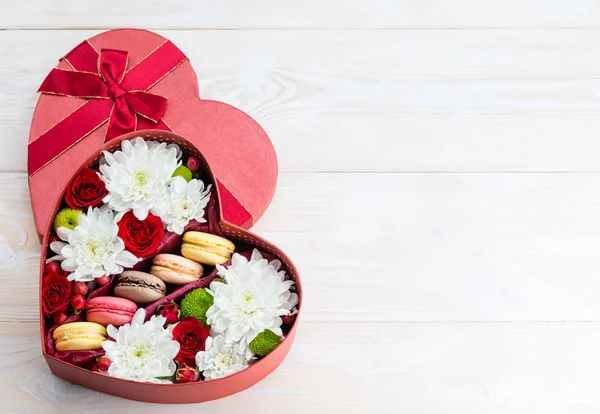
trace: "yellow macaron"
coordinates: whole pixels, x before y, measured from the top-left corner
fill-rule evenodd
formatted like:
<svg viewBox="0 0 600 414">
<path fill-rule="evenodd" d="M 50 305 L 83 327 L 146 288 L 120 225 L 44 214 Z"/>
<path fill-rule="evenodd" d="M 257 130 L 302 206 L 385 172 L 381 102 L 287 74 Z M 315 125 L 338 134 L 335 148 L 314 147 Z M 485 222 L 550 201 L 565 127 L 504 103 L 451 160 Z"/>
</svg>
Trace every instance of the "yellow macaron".
<svg viewBox="0 0 600 414">
<path fill-rule="evenodd" d="M 230 241 L 222 237 L 207 233 L 194 231 L 189 231 L 184 234 L 181 250 L 182 255 L 187 258 L 195 261 L 209 265 L 223 264 L 229 260 L 235 249 L 235 245 Z"/>
<path fill-rule="evenodd" d="M 57 327 L 53 333 L 53 337 L 56 350 L 60 352 L 67 351 L 74 351 L 100 349 L 107 336 L 106 328 L 98 323 L 90 322 L 72 322 Z"/>
</svg>

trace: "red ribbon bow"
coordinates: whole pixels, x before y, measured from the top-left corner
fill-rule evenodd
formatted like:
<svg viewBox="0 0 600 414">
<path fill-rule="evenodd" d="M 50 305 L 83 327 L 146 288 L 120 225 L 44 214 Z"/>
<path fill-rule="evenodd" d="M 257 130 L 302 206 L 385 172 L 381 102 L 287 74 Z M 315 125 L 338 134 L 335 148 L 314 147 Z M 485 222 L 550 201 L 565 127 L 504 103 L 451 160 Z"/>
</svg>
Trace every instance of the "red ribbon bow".
<svg viewBox="0 0 600 414">
<path fill-rule="evenodd" d="M 106 139 L 111 139 L 136 129 L 137 119 L 136 114 L 151 120 L 154 124 L 158 123 L 166 109 L 167 98 L 147 92 L 130 90 L 123 85 L 128 56 L 127 52 L 118 50 L 102 49 L 99 55 L 98 64 L 98 73 L 53 69 L 41 85 L 40 92 L 87 99 L 113 99 L 114 105 L 110 114 Z"/>
<path fill-rule="evenodd" d="M 56 157 L 103 124 L 108 121 L 106 140 L 140 129 L 158 129 L 171 130 L 161 118 L 167 109 L 167 98 L 147 91 L 187 59 L 170 41 L 166 41 L 141 61 L 127 71 L 128 52 L 119 50 L 103 49 L 99 52 L 87 41 L 79 45 L 63 58 L 74 70 L 56 68 L 51 71 L 39 88 L 39 92 L 66 97 L 88 99 L 85 103 L 30 144 L 29 149 L 29 174 L 33 174 Z"/>
</svg>

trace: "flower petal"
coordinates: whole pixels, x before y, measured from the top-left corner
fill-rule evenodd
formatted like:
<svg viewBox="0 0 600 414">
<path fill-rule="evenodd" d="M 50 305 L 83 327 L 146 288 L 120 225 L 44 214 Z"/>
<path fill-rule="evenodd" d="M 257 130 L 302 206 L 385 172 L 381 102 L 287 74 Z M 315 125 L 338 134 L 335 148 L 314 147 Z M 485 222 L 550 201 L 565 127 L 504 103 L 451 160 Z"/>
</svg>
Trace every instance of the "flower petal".
<svg viewBox="0 0 600 414">
<path fill-rule="evenodd" d="M 63 242 L 57 241 L 54 242 L 50 243 L 49 248 L 55 253 L 60 254 L 63 247 L 64 247 L 68 244 Z"/>
<path fill-rule="evenodd" d="M 70 229 L 65 227 L 60 227 L 56 229 L 57 236 L 62 240 L 64 241 L 68 241 L 69 235 L 74 231 Z M 79 219 L 80 221 L 83 216 L 84 215 L 80 215 Z"/>
</svg>

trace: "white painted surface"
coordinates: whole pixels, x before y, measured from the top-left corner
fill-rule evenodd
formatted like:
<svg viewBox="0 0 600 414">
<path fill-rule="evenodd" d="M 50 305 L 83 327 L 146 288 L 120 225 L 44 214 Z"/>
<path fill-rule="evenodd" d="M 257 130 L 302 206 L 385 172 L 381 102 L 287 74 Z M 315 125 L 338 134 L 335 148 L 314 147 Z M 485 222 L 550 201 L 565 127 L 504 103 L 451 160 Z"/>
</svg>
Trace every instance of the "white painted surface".
<svg viewBox="0 0 600 414">
<path fill-rule="evenodd" d="M 458 413 L 598 413 L 600 406 L 600 170 L 600 5 L 593 0 L 415 1 L 190 1 L 31 1 L 24 8 L 9 0 L 0 0 L 0 331 L 0 413 L 98 412 L 131 413 Z M 168 407 L 128 401 L 93 392 L 52 377 L 39 354 L 37 266 L 40 248 L 33 226 L 25 172 L 28 126 L 37 97 L 34 91 L 59 56 L 96 31 L 119 26 L 149 27 L 169 37 L 190 57 L 198 75 L 202 96 L 231 103 L 250 113 L 267 129 L 278 151 L 281 172 L 275 200 L 254 230 L 283 248 L 298 263 L 306 290 L 304 315 L 292 353 L 275 373 L 249 390 L 222 400 L 200 405 Z"/>
</svg>

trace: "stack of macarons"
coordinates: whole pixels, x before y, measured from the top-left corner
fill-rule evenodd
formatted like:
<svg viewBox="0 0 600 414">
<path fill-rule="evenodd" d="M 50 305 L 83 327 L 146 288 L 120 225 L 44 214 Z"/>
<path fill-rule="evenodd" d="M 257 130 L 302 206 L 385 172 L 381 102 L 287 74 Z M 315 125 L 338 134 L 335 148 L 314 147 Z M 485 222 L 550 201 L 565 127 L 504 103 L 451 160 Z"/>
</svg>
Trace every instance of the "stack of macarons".
<svg viewBox="0 0 600 414">
<path fill-rule="evenodd" d="M 200 279 L 204 274 L 204 268 L 202 264 L 213 266 L 227 262 L 235 250 L 235 245 L 230 241 L 222 237 L 207 233 L 194 231 L 184 233 L 181 250 L 182 256 L 171 254 L 158 254 L 153 259 L 151 268 L 149 273 L 129 270 L 124 272 L 119 276 L 113 293 L 119 297 L 128 299 L 139 305 L 145 305 L 156 301 L 166 296 L 167 288 L 166 284 L 177 285 L 184 285 Z"/>
<path fill-rule="evenodd" d="M 130 322 L 139 306 L 147 305 L 166 296 L 167 284 L 179 286 L 196 281 L 204 275 L 204 265 L 213 266 L 229 261 L 235 249 L 235 245 L 225 238 L 208 233 L 193 231 L 189 231 L 184 234 L 181 249 L 182 256 L 171 254 L 159 254 L 155 256 L 149 273 L 140 271 L 130 270 L 123 271 L 118 277 L 113 290 L 114 296 L 100 296 L 90 299 L 87 304 L 86 313 L 87 322 L 68 323 L 57 327 L 53 334 L 57 351 L 73 351 L 99 349 L 106 338 L 106 326 L 111 325 L 118 327 Z"/>
</svg>

